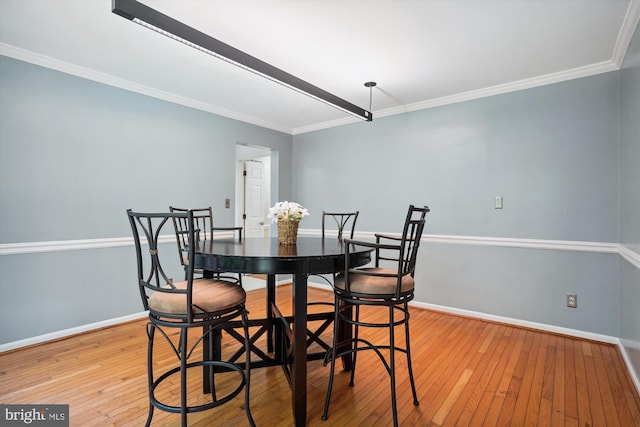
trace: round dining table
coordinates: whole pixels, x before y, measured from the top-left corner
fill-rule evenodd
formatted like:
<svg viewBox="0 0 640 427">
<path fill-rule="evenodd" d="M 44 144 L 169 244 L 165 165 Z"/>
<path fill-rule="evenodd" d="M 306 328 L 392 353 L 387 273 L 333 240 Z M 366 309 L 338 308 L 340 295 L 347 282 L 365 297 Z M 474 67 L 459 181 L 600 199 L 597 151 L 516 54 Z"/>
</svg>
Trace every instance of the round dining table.
<svg viewBox="0 0 640 427">
<path fill-rule="evenodd" d="M 199 243 L 195 251 L 195 267 L 204 270 L 205 274 L 211 277 L 217 273 L 227 272 L 267 275 L 267 318 L 258 320 L 254 319 L 250 320 L 252 326 L 259 324 L 264 326 L 259 333 L 267 333 L 267 352 L 275 351 L 275 357 L 271 358 L 259 349 L 255 351 L 262 360 L 251 364 L 252 367 L 282 365 L 292 390 L 292 407 L 295 426 L 306 426 L 307 388 L 307 360 L 312 358 L 307 353 L 307 322 L 313 318 L 307 311 L 307 294 L 308 276 L 318 274 L 332 274 L 344 270 L 346 243 L 334 237 L 319 238 L 299 236 L 295 245 L 286 245 L 280 244 L 277 237 L 267 238 L 246 238 L 239 240 L 214 239 Z M 292 316 L 283 316 L 277 306 L 275 295 L 276 275 L 292 275 Z M 351 244 L 349 251 L 349 264 L 352 268 L 368 264 L 371 260 L 372 249 Z M 332 319 L 333 311 L 322 314 L 327 319 Z M 252 343 L 258 338 L 254 336 Z"/>
</svg>

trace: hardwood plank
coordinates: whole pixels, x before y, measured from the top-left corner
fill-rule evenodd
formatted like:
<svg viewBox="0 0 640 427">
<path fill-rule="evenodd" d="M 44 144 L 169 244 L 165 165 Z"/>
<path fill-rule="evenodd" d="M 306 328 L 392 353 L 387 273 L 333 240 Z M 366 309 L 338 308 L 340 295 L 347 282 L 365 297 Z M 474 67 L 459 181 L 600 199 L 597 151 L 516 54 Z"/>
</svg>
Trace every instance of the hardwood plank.
<svg viewBox="0 0 640 427">
<path fill-rule="evenodd" d="M 552 421 L 553 405 L 554 383 L 556 348 L 556 336 L 552 335 L 549 338 L 542 382 L 541 395 L 541 400 L 539 406 L 539 415 L 537 421 L 538 427 L 551 426 Z"/>
<path fill-rule="evenodd" d="M 590 372 L 585 370 L 585 364 L 582 349 L 582 342 L 573 340 L 573 351 L 575 366 L 575 375 L 577 399 L 578 411 L 578 421 L 580 425 L 593 425 L 592 423 L 591 404 L 590 395 L 587 388 L 587 378 Z M 599 400 L 599 396 L 594 397 Z"/>
<path fill-rule="evenodd" d="M 447 396 L 445 400 L 436 413 L 433 418 L 432 422 L 437 425 L 441 425 L 464 388 L 473 372 L 469 369 L 465 369 L 461 375 L 451 391 Z"/>
<path fill-rule="evenodd" d="M 517 426 L 524 425 L 527 413 L 527 409 L 529 402 L 537 359 L 537 352 L 540 347 L 540 343 L 543 333 L 535 332 L 533 337 L 532 350 L 526 356 L 526 366 L 518 394 L 512 417 L 512 425 Z"/>
<path fill-rule="evenodd" d="M 476 352 L 472 361 L 467 367 L 474 371 L 465 388 L 460 395 L 460 397 L 452 408 L 444 422 L 452 426 L 458 420 L 473 396 L 474 391 L 482 381 L 483 375 L 487 370 L 500 343 L 500 338 L 497 333 L 492 333 L 493 338 L 489 346 Z M 485 330 L 497 325 L 487 324 Z M 504 328 L 505 332 L 511 330 L 508 328 Z"/>
<path fill-rule="evenodd" d="M 493 400 L 496 396 L 496 392 L 505 369 L 509 354 L 506 350 L 508 346 L 509 338 L 503 334 L 501 334 L 499 347 L 497 353 L 494 354 L 494 361 L 496 362 L 496 366 L 491 375 L 480 400 L 469 423 L 476 425 L 481 425 L 483 422 L 491 406 Z"/>
<path fill-rule="evenodd" d="M 565 346 L 563 337 L 556 337 L 556 349 L 554 371 L 552 394 L 552 406 L 551 425 L 556 426 L 564 425 L 565 401 L 566 396 L 565 377 Z"/>
<path fill-rule="evenodd" d="M 541 392 L 542 398 L 551 401 L 553 398 L 555 369 L 556 347 L 557 338 L 555 335 L 551 335 L 548 342 L 546 358 L 546 362 L 544 365 L 544 373 Z"/>
<path fill-rule="evenodd" d="M 541 342 L 537 353 L 529 398 L 527 405 L 526 415 L 524 424 L 528 426 L 535 426 L 540 416 L 540 406 L 542 398 L 542 388 L 543 384 L 549 336 L 548 334 L 543 334 L 541 338 Z"/>
<path fill-rule="evenodd" d="M 535 333 L 528 330 L 524 332 L 524 339 L 521 351 L 513 373 L 513 377 L 511 381 L 499 416 L 497 425 L 502 426 L 511 426 L 513 415 L 524 376 L 525 369 Z"/>
<path fill-rule="evenodd" d="M 536 419 L 528 422 L 533 422 L 532 425 L 536 425 L 540 427 L 551 426 L 552 403 L 549 399 L 543 398 L 540 402 L 538 411 L 538 415 Z"/>
<path fill-rule="evenodd" d="M 565 400 L 564 404 L 565 410 L 565 418 L 570 418 L 577 421 L 579 417 L 578 414 L 578 403 L 576 377 L 576 367 L 574 351 L 573 340 L 563 337 L 559 344 L 565 350 L 564 372 L 565 370 L 564 381 L 565 386 L 564 388 Z"/>
<path fill-rule="evenodd" d="M 503 407 L 507 398 L 509 395 L 509 387 L 514 377 L 517 362 L 524 344 L 524 331 L 520 330 L 512 338 L 515 342 L 512 349 L 500 382 L 496 391 L 496 395 L 492 402 L 491 406 L 485 419 L 487 424 L 494 425 L 499 423 L 500 416 L 503 412 Z"/>
<path fill-rule="evenodd" d="M 597 376 L 592 350 L 589 342 L 581 342 L 583 353 L 585 369 L 586 372 L 591 373 L 586 378 L 591 414 L 594 425 L 606 425 L 608 421 L 605 417 L 601 391 Z"/>
<path fill-rule="evenodd" d="M 606 367 L 605 367 L 601 351 L 598 345 L 591 344 L 591 349 L 598 385 L 603 407 L 604 416 L 608 425 L 614 426 L 617 425 L 621 425 L 616 408 L 610 383 L 609 374 Z"/>
<path fill-rule="evenodd" d="M 438 375 L 431 379 L 431 385 L 427 390 L 428 398 L 426 404 L 422 404 L 421 411 L 427 419 L 432 419 L 443 403 L 454 386 L 456 379 L 460 377 L 463 373 L 474 353 L 466 350 L 481 345 L 481 337 L 477 334 L 472 333 L 467 336 L 462 336 L 458 342 L 452 342 L 452 348 L 446 353 L 442 353 L 442 355 L 448 354 L 449 356 L 440 358 L 441 363 L 437 369 Z"/>
</svg>

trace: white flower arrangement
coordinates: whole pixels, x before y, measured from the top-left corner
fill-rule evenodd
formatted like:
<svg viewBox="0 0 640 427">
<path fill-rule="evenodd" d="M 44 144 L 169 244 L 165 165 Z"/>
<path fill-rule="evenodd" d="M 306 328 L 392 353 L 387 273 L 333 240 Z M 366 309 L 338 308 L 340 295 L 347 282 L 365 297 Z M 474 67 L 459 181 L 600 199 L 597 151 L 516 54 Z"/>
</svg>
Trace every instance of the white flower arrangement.
<svg viewBox="0 0 640 427">
<path fill-rule="evenodd" d="M 285 202 L 279 202 L 269 209 L 268 219 L 269 217 L 274 224 L 279 220 L 300 221 L 304 217 L 309 215 L 308 210 L 297 203 L 293 202 L 283 201 Z"/>
</svg>

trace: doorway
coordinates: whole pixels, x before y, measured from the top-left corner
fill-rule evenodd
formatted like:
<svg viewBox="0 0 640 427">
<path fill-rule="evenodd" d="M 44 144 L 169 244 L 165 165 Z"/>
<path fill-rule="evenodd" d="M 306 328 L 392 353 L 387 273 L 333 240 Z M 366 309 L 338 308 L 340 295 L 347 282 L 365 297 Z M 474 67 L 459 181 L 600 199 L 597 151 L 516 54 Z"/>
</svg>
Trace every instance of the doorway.
<svg viewBox="0 0 640 427">
<path fill-rule="evenodd" d="M 271 193 L 271 149 L 267 147 L 245 145 L 237 143 L 236 148 L 236 225 L 243 227 L 243 237 L 270 237 L 270 225 L 267 216 L 270 205 Z"/>
</svg>

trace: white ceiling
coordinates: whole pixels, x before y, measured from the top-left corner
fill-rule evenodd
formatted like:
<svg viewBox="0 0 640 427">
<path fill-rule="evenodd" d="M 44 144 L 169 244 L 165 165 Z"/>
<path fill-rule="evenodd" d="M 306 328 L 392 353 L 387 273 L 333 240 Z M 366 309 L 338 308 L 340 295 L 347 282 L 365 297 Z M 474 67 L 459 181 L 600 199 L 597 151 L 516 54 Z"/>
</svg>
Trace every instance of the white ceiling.
<svg viewBox="0 0 640 427">
<path fill-rule="evenodd" d="M 517 90 L 619 69 L 627 47 L 640 18 L 640 0 L 403 0 L 142 0 L 146 4 L 216 38 L 364 108 L 369 110 L 369 90 L 363 82 L 374 81 L 372 110 L 374 118 Z M 111 0 L 0 0 L 0 54 L 9 56 L 112 85 L 288 133 L 294 134 L 359 121 L 343 112 L 240 69 L 142 27 L 111 12 Z"/>
</svg>

